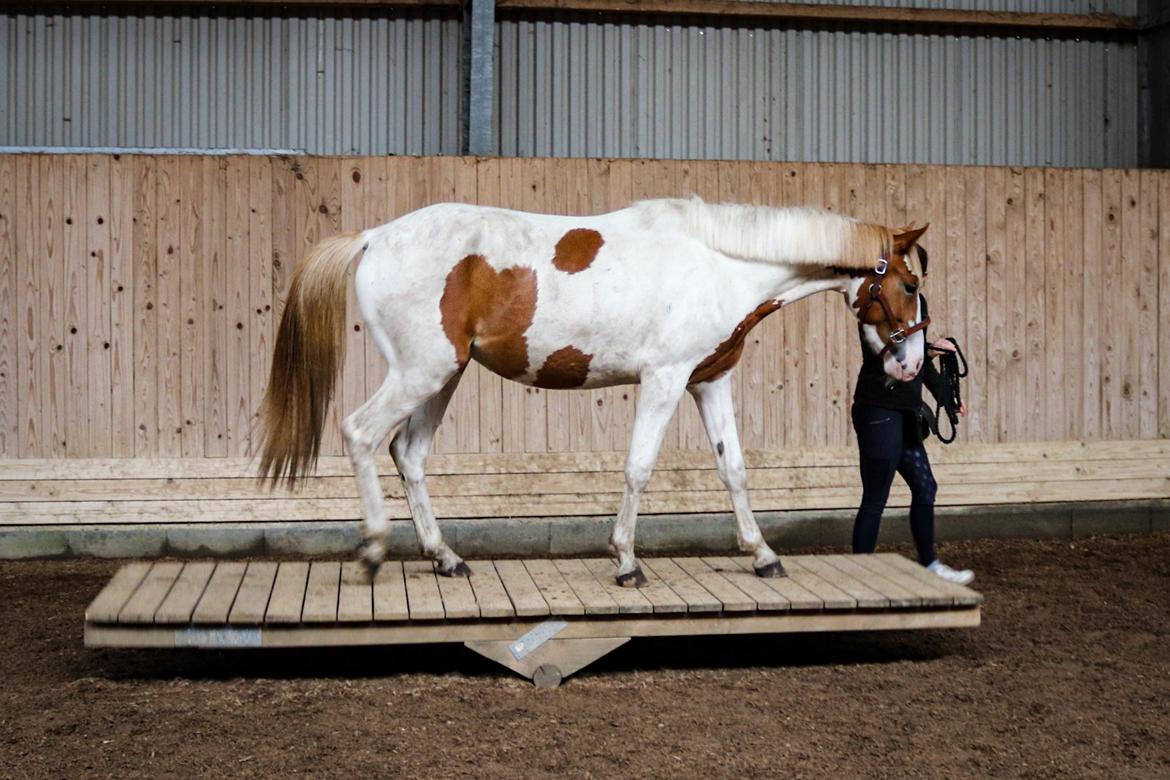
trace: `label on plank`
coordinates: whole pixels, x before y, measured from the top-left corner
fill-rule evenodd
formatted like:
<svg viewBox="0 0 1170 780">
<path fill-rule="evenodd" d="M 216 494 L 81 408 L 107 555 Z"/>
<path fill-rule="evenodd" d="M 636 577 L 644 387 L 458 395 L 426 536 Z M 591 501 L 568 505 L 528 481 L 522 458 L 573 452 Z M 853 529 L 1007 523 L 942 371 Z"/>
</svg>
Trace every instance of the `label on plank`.
<svg viewBox="0 0 1170 780">
<path fill-rule="evenodd" d="M 521 661 L 562 630 L 569 625 L 565 620 L 554 619 L 543 622 L 532 629 L 515 642 L 509 645 L 509 650 L 517 661 Z"/>
<path fill-rule="evenodd" d="M 176 632 L 175 647 L 214 648 L 256 648 L 261 647 L 261 628 L 225 628 L 211 629 L 187 628 Z"/>
</svg>

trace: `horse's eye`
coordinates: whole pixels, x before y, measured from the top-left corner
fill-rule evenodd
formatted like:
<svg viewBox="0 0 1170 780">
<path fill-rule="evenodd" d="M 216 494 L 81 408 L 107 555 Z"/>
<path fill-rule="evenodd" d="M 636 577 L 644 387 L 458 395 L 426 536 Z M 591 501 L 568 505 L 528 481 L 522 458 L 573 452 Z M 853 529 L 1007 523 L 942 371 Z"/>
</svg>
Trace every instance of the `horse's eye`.
<svg viewBox="0 0 1170 780">
<path fill-rule="evenodd" d="M 918 290 L 918 286 L 915 284 L 905 284 L 904 287 L 907 293 L 908 294 L 912 295 L 916 294 Z"/>
</svg>

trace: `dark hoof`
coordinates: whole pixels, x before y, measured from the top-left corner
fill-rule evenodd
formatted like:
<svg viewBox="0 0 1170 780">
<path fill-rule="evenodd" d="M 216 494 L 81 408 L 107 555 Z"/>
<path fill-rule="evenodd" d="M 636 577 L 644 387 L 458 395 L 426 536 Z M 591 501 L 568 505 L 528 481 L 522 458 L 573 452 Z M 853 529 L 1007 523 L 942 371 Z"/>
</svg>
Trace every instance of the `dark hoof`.
<svg viewBox="0 0 1170 780">
<path fill-rule="evenodd" d="M 626 574 L 620 574 L 616 576 L 616 581 L 619 586 L 629 588 L 639 588 L 647 584 L 648 581 L 639 565 L 634 570 Z"/>
<path fill-rule="evenodd" d="M 755 568 L 755 572 L 758 577 L 765 578 L 777 578 L 786 577 L 787 574 L 779 560 L 759 568 Z"/>
<path fill-rule="evenodd" d="M 465 562 L 460 561 L 454 568 L 448 571 L 440 571 L 441 576 L 454 577 L 470 577 L 472 573 L 470 569 Z"/>
<path fill-rule="evenodd" d="M 374 561 L 370 559 L 364 555 L 359 555 L 359 561 L 366 576 L 369 581 L 373 581 L 375 578 L 381 566 L 381 562 Z"/>
</svg>

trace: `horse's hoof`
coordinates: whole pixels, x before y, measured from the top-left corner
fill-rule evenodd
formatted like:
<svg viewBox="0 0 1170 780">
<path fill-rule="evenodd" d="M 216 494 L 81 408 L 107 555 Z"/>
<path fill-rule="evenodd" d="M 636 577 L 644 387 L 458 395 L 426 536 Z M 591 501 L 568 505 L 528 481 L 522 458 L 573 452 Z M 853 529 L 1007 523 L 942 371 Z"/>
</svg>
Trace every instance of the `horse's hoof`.
<svg viewBox="0 0 1170 780">
<path fill-rule="evenodd" d="M 788 576 L 779 560 L 761 567 L 755 568 L 755 572 L 758 577 L 765 578 L 779 578 Z"/>
<path fill-rule="evenodd" d="M 461 561 L 450 570 L 444 571 L 440 570 L 440 575 L 448 577 L 470 577 L 472 573 L 466 562 Z"/>
<path fill-rule="evenodd" d="M 373 580 L 380 568 L 385 556 L 385 550 L 383 544 L 377 541 L 365 541 L 358 549 L 358 559 L 370 580 Z"/>
<path fill-rule="evenodd" d="M 617 575 L 616 581 L 619 586 L 627 588 L 639 588 L 647 584 L 648 581 L 639 565 L 629 573 Z"/>
</svg>

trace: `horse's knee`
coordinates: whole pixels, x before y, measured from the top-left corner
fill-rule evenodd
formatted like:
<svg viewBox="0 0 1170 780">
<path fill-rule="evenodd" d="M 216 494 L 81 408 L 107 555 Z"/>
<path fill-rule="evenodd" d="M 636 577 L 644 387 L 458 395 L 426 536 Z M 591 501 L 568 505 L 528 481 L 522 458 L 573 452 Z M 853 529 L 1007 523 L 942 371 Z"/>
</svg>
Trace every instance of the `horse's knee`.
<svg viewBox="0 0 1170 780">
<path fill-rule="evenodd" d="M 631 462 L 627 464 L 625 471 L 626 482 L 629 489 L 635 492 L 641 492 L 646 486 L 650 479 L 653 467 L 650 463 Z"/>
</svg>

